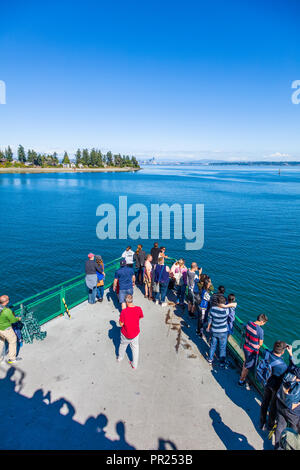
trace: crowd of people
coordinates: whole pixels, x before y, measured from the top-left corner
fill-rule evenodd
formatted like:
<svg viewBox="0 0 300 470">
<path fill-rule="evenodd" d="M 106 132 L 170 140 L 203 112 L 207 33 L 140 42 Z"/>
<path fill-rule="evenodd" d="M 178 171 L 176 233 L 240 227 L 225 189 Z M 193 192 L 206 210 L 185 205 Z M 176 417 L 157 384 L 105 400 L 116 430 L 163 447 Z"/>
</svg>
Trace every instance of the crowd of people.
<svg viewBox="0 0 300 470">
<path fill-rule="evenodd" d="M 235 296 L 232 292 L 226 297 L 226 289 L 221 284 L 216 291 L 209 275 L 205 274 L 196 262 L 192 262 L 190 268 L 186 267 L 184 258 L 180 258 L 169 267 L 164 261 L 168 258 L 165 247 L 159 247 L 158 243 L 155 244 L 147 255 L 140 243 L 134 252 L 129 245 L 121 255 L 120 268 L 116 270 L 113 283 L 113 291 L 117 294 L 121 309 L 119 322 L 121 329 L 121 339 L 118 362 L 123 360 L 127 346 L 131 347 L 133 358 L 130 366 L 134 369 L 138 367 L 140 329 L 139 322 L 143 315 L 142 309 L 133 303 L 134 285 L 139 284 L 144 293 L 144 297 L 162 307 L 168 306 L 167 294 L 172 291 L 175 295 L 175 302 L 178 307 L 185 308 L 186 304 L 189 317 L 196 320 L 196 333 L 200 338 L 205 336 L 209 344 L 207 360 L 211 367 L 216 360 L 218 348 L 220 368 L 227 369 L 229 364 L 226 357 L 228 340 L 233 333 L 237 303 Z M 268 321 L 266 314 L 261 314 L 253 321 L 249 321 L 245 327 L 245 337 L 243 347 L 244 361 L 238 385 L 249 389 L 248 372 L 251 371 L 264 389 L 260 415 L 260 429 L 275 432 L 275 449 L 300 448 L 300 368 L 295 365 L 292 358 L 292 347 L 281 341 L 275 341 L 272 351 L 265 350 L 265 354 L 259 354 L 263 345 L 264 333 L 263 327 Z M 93 288 L 89 290 L 89 302 L 94 303 L 97 297 L 102 302 L 104 292 L 99 290 L 99 275 L 102 281 L 105 276 L 103 261 L 91 253 L 86 264 L 87 284 L 93 275 Z M 289 364 L 282 358 L 286 350 L 290 356 Z"/>
<path fill-rule="evenodd" d="M 210 367 L 216 362 L 218 351 L 219 366 L 224 369 L 228 369 L 227 354 L 227 345 L 234 330 L 235 312 L 237 305 L 235 295 L 231 293 L 226 297 L 226 289 L 221 284 L 216 291 L 210 278 L 195 261 L 187 268 L 183 257 L 176 261 L 169 267 L 165 262 L 168 258 L 165 247 L 159 247 L 156 242 L 148 255 L 139 244 L 135 252 L 128 246 L 122 255 L 120 266 L 115 273 L 112 289 L 117 294 L 121 312 L 119 320 L 121 340 L 117 361 L 122 362 L 127 346 L 131 347 L 133 359 L 130 363 L 133 369 L 138 368 L 139 350 L 140 319 L 144 317 L 141 307 L 134 305 L 133 299 L 135 283 L 139 284 L 146 299 L 165 308 L 168 304 L 167 297 L 174 292 L 176 305 L 184 310 L 186 305 L 189 317 L 196 320 L 196 332 L 199 337 L 205 337 L 209 345 L 207 360 Z M 263 327 L 268 323 L 268 317 L 264 314 L 259 314 L 256 319 L 248 321 L 245 327 L 243 350 L 244 354 L 244 361 L 238 384 L 249 389 L 248 374 L 250 370 L 263 388 L 263 395 L 260 413 L 260 427 L 262 431 L 267 430 L 271 433 L 275 432 L 275 448 L 300 449 L 300 368 L 294 364 L 292 347 L 280 339 L 274 342 L 272 352 L 263 348 L 264 332 Z M 21 359 L 18 354 L 18 347 L 20 339 L 20 317 L 16 317 L 9 306 L 10 298 L 3 294 L 0 298 L 0 342 L 3 346 L 0 359 L 2 362 L 8 349 L 8 362 L 11 366 Z M 102 257 L 90 253 L 85 264 L 86 282 L 89 303 L 102 302 L 104 297 L 105 267 Z M 285 351 L 289 356 L 289 364 L 284 359 Z"/>
</svg>

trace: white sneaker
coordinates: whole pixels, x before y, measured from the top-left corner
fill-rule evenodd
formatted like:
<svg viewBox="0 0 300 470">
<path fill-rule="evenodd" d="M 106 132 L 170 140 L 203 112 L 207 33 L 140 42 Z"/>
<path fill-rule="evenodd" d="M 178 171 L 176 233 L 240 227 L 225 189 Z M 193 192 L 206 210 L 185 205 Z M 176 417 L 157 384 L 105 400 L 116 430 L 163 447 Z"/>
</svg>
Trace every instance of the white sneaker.
<svg viewBox="0 0 300 470">
<path fill-rule="evenodd" d="M 124 358 L 117 357 L 117 362 L 121 362 L 123 359 Z"/>
<path fill-rule="evenodd" d="M 166 301 L 165 303 L 164 301 L 161 305 L 162 307 L 166 307 L 167 305 Z"/>
<path fill-rule="evenodd" d="M 156 299 L 155 304 L 158 305 L 159 303 L 158 299 L 157 301 Z"/>
</svg>

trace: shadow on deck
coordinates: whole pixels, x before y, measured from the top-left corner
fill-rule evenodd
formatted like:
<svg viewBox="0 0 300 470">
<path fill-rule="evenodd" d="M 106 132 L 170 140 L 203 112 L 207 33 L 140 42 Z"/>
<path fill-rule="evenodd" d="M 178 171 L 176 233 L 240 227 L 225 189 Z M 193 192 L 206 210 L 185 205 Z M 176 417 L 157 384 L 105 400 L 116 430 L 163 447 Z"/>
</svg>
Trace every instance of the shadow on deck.
<svg viewBox="0 0 300 470">
<path fill-rule="evenodd" d="M 41 389 L 36 390 L 31 398 L 26 397 L 21 394 L 23 381 L 25 377 L 24 373 L 18 369 L 12 367 L 7 370 L 5 378 L 0 380 L 0 385 L 3 398 L 0 403 L 0 418 L 2 427 L 5 431 L 1 438 L 1 449 L 54 449 L 58 450 L 69 449 L 77 449 L 92 450 L 96 449 L 107 450 L 135 450 L 135 447 L 127 442 L 125 423 L 121 420 L 116 423 L 115 428 L 119 439 L 113 441 L 107 437 L 105 429 L 108 424 L 108 417 L 102 413 L 95 417 L 89 417 L 83 425 L 73 419 L 76 411 L 71 402 L 62 398 L 53 402 L 51 400 L 51 390 L 46 393 Z M 158 449 L 176 449 L 176 444 L 159 437 L 158 442 Z M 19 372 L 21 378 L 16 378 Z"/>
</svg>

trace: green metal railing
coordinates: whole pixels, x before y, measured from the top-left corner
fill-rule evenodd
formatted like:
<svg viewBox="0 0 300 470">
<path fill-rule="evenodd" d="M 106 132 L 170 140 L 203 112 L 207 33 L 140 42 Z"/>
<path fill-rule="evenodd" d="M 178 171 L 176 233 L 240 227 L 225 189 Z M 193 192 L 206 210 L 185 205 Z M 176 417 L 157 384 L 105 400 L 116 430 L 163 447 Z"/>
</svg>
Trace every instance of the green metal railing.
<svg viewBox="0 0 300 470">
<path fill-rule="evenodd" d="M 40 325 L 41 325 L 62 314 L 65 312 L 65 306 L 62 299 L 64 299 L 69 309 L 74 307 L 87 300 L 88 296 L 85 280 L 85 275 L 81 274 L 69 280 L 56 285 L 39 293 L 25 299 L 13 305 L 16 316 L 20 315 L 25 310 L 29 310 L 34 314 Z M 104 287 L 107 288 L 111 286 L 113 282 L 116 269 L 118 270 L 120 257 L 105 264 L 105 274 L 106 274 Z"/>
<path fill-rule="evenodd" d="M 21 314 L 24 310 L 31 311 L 35 316 L 40 325 L 42 325 L 54 318 L 65 313 L 65 306 L 62 299 L 64 299 L 69 309 L 74 307 L 87 300 L 88 296 L 85 280 L 85 275 L 81 274 L 67 281 L 63 282 L 14 304 L 14 311 L 17 316 Z M 241 319 L 236 316 L 233 328 L 233 333 L 230 337 L 228 343 L 228 350 L 235 360 L 241 366 L 244 360 L 243 345 L 245 337 L 245 326 Z M 120 257 L 105 264 L 105 280 L 104 289 L 109 288 L 113 283 L 115 271 L 119 268 Z M 254 375 L 250 373 L 250 378 L 258 390 L 261 391 L 261 386 L 256 380 Z M 176 261 L 174 258 L 166 258 L 165 263 L 170 266 Z M 266 348 L 264 344 L 260 350 L 260 357 Z"/>
</svg>

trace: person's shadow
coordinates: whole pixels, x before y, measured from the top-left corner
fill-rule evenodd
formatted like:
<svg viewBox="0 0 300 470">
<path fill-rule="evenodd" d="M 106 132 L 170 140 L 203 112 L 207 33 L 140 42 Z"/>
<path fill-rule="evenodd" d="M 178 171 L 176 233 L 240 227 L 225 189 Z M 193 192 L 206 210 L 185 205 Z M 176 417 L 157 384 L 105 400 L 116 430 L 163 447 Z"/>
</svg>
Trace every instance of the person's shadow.
<svg viewBox="0 0 300 470">
<path fill-rule="evenodd" d="M 165 440 L 161 438 L 159 438 L 158 443 L 158 450 L 177 450 L 177 448 L 175 444 L 171 441 L 169 440 Z"/>
<path fill-rule="evenodd" d="M 224 423 L 222 419 L 220 414 L 213 408 L 209 411 L 209 415 L 212 420 L 212 425 L 216 433 L 225 446 L 227 450 L 255 450 L 253 446 L 250 445 L 246 437 L 242 434 L 232 431 L 232 429 Z"/>
<path fill-rule="evenodd" d="M 119 440 L 117 440 L 113 442 L 113 446 L 114 450 L 134 450 L 135 448 L 126 442 L 125 433 L 125 426 L 123 421 L 119 421 L 116 425 L 116 431 L 119 436 Z"/>
<path fill-rule="evenodd" d="M 118 357 L 119 352 L 120 340 L 120 326 L 119 328 L 114 320 L 110 320 L 111 328 L 108 332 L 108 336 L 112 341 L 114 345 L 115 351 L 116 356 Z"/>
<path fill-rule="evenodd" d="M 111 285 L 106 294 L 106 297 L 108 302 L 112 301 L 114 305 L 115 308 L 121 312 L 121 306 L 118 300 L 118 296 L 117 296 L 116 292 L 113 291 L 113 287 Z"/>
</svg>

